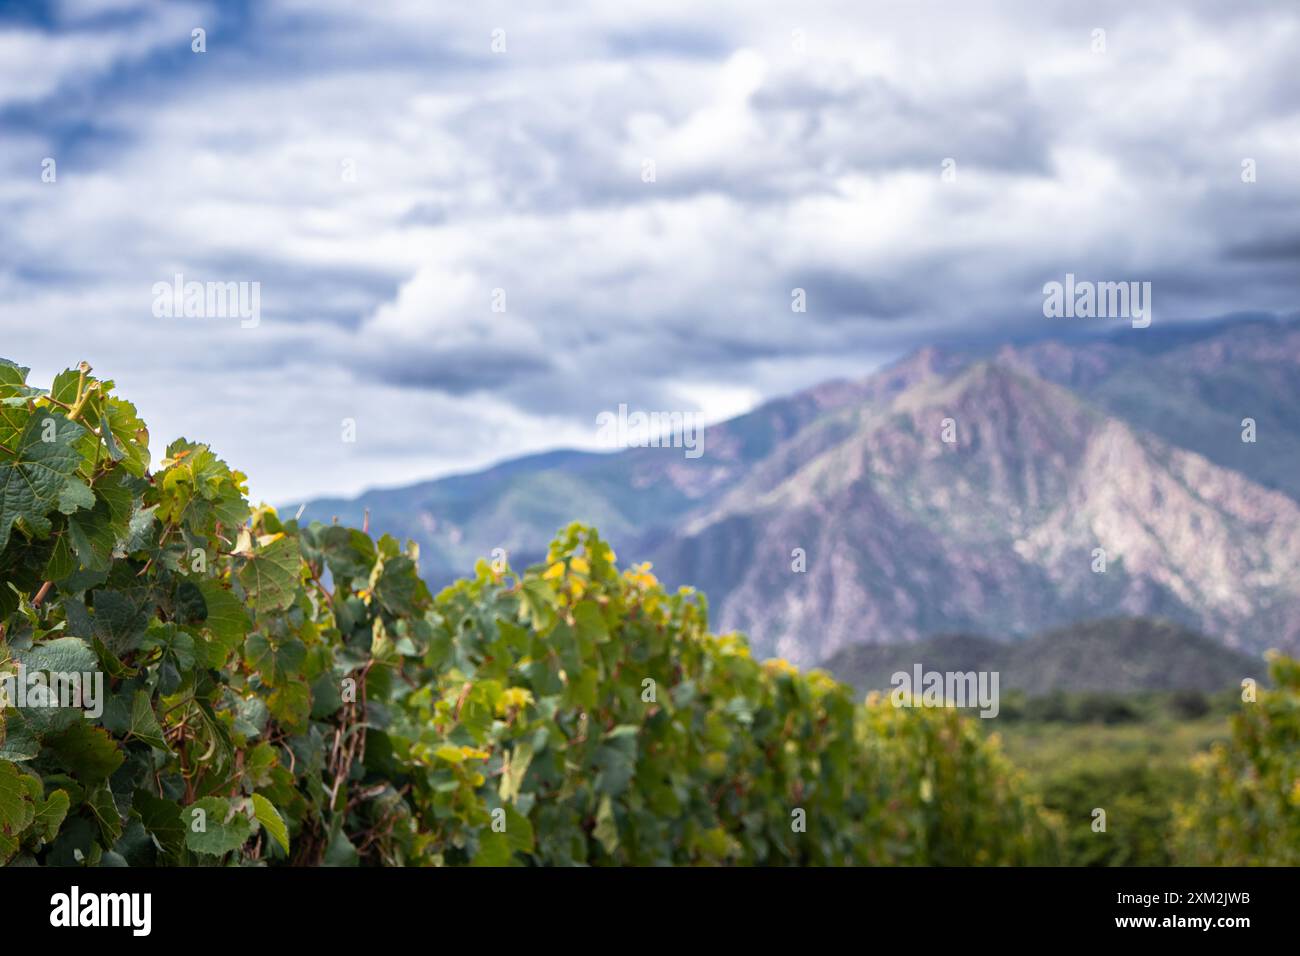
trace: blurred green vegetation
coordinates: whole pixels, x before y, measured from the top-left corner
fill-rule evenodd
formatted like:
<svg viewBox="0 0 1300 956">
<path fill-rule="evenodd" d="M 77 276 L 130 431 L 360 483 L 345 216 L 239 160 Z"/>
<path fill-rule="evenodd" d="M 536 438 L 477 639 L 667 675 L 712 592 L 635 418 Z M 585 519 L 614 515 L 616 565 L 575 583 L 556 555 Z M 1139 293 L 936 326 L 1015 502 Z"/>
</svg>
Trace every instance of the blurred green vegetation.
<svg viewBox="0 0 1300 956">
<path fill-rule="evenodd" d="M 1300 661 L 1270 653 L 1269 688 L 1259 688 L 1256 700 L 1244 704 L 1231 718 L 1231 742 L 1217 743 L 1194 761 L 1199 784 L 1193 797 L 1177 806 L 1174 835 L 1179 860 L 1190 864 L 1288 866 L 1300 865 Z"/>
<path fill-rule="evenodd" d="M 1231 688 L 1213 695 L 1195 691 L 1119 693 L 1055 693 L 1030 699 L 1021 694 L 1006 694 L 998 720 L 979 721 L 1000 737 L 1004 751 L 1025 773 L 1026 782 L 1062 821 L 1062 864 L 1097 866 L 1168 866 L 1184 862 L 1173 847 L 1176 806 L 1194 799 L 1199 781 L 1193 759 L 1231 738 L 1230 717 L 1242 707 L 1238 691 Z M 1105 832 L 1093 831 L 1095 808 L 1105 810 Z"/>
</svg>

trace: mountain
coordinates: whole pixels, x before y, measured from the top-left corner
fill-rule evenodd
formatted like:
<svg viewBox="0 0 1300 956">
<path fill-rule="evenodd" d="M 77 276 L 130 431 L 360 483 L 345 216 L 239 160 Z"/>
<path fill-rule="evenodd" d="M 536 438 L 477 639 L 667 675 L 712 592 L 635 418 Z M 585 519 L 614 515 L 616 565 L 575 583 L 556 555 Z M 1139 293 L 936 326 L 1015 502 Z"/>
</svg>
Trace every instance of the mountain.
<svg viewBox="0 0 1300 956">
<path fill-rule="evenodd" d="M 1111 692 L 1189 690 L 1212 692 L 1238 686 L 1243 677 L 1262 679 L 1264 664 L 1259 658 L 1228 649 L 1208 637 L 1168 621 L 1142 618 L 1112 618 L 1082 623 L 1042 633 L 1021 641 L 1009 642 L 972 635 L 936 635 L 911 644 L 880 644 L 847 646 L 822 663 L 823 668 L 860 691 L 891 689 L 891 675 L 901 671 L 911 674 L 916 663 L 930 672 L 998 671 L 1001 693 L 1017 690 L 1034 697 L 1059 690 Z"/>
<path fill-rule="evenodd" d="M 1215 324 L 1203 329 L 1175 326 L 1150 337 L 1126 335 L 1108 341 L 1072 347 L 1052 340 L 999 350 L 999 358 L 1008 365 L 1071 388 L 1107 412 L 1178 447 L 1198 453 L 1214 463 L 1238 471 L 1267 488 L 1283 491 L 1300 500 L 1300 323 L 1256 320 Z M 1254 444 L 1240 441 L 1243 418 L 1255 419 L 1259 438 Z"/>
<path fill-rule="evenodd" d="M 719 627 L 747 631 L 759 648 L 804 663 L 858 642 L 913 640 L 937 632 L 1000 632 L 1019 636 L 1104 613 L 1162 615 L 1223 637 L 1230 646 L 1256 647 L 1258 641 L 1294 642 L 1300 634 L 1300 508 L 1294 500 L 1109 416 L 1063 388 L 993 361 L 980 361 L 949 377 L 926 378 L 885 403 L 843 410 L 834 417 L 854 419 L 846 438 L 824 449 L 797 436 L 772 460 L 650 554 L 672 583 L 692 582 L 709 594 Z M 807 553 L 807 572 L 791 572 L 792 549 Z M 1094 572 L 1094 549 L 1106 551 L 1105 572 Z M 940 440 L 945 420 L 954 422 L 954 442 Z"/>
<path fill-rule="evenodd" d="M 939 633 L 994 633 L 1014 639 L 1105 615 L 1160 616 L 1249 652 L 1300 644 L 1300 322 L 1254 320 L 1096 338 L 1059 338 L 972 349 L 925 348 L 858 381 L 834 382 L 774 401 L 706 431 L 703 458 L 686 459 L 679 448 L 636 448 L 608 454 L 557 452 L 523 458 L 479 473 L 307 505 L 305 517 L 359 523 L 368 508 L 372 528 L 419 541 L 422 571 L 434 584 L 463 572 L 502 547 L 517 566 L 539 558 L 555 530 L 573 519 L 596 524 L 627 560 L 649 559 L 667 584 L 696 586 L 707 594 L 716 626 L 749 632 L 757 652 L 813 664 L 853 645 L 917 641 Z M 1242 442 L 1245 418 L 1253 419 L 1257 441 Z"/>
<path fill-rule="evenodd" d="M 472 569 L 476 560 L 504 548 L 514 565 L 540 558 L 557 530 L 575 519 L 589 522 L 613 542 L 640 543 L 659 529 L 671 529 L 677 520 L 710 503 L 788 440 L 827 413 L 861 400 L 861 386 L 836 381 L 792 396 L 777 399 L 748 414 L 707 429 L 704 456 L 690 461 L 675 449 L 632 448 L 616 453 L 558 451 L 519 458 L 473 474 L 448 477 L 401 488 L 371 491 L 352 499 L 318 499 L 305 505 L 303 520 L 341 521 L 360 527 L 367 511 L 372 529 L 416 540 L 421 546 L 421 570 L 432 582 L 447 581 Z"/>
</svg>

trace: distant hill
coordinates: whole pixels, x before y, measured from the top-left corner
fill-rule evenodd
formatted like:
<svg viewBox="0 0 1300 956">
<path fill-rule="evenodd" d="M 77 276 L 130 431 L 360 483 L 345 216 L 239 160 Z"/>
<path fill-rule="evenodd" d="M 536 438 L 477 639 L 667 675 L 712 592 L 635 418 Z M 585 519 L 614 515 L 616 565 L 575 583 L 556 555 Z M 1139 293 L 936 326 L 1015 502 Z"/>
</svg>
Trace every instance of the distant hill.
<svg viewBox="0 0 1300 956">
<path fill-rule="evenodd" d="M 858 381 L 836 381 L 767 404 L 706 430 L 703 457 L 689 460 L 675 448 L 634 448 L 612 453 L 557 452 L 520 459 L 474 474 L 307 505 L 304 518 L 360 524 L 368 508 L 371 529 L 418 541 L 422 573 L 434 586 L 451 580 L 500 547 L 517 566 L 539 558 L 556 529 L 576 519 L 599 527 L 624 560 L 650 560 L 666 584 L 696 586 L 707 594 L 716 627 L 747 631 L 757 652 L 811 665 L 855 644 L 911 642 L 941 633 L 995 634 L 1018 638 L 1104 616 L 1163 617 L 1249 653 L 1300 646 L 1300 321 L 1247 321 L 1126 331 L 1124 337 L 1063 338 L 974 349 L 925 348 Z M 1242 442 L 1242 422 L 1254 420 L 1257 442 Z M 1105 551 L 1105 573 L 1094 571 L 1097 549 Z"/>
<path fill-rule="evenodd" d="M 942 635 L 907 644 L 849 646 L 838 651 L 819 666 L 860 691 L 891 689 L 891 675 L 902 670 L 910 674 L 917 663 L 933 671 L 998 671 L 1001 693 L 1017 689 L 1033 697 L 1057 690 L 1084 691 L 1198 690 L 1212 692 L 1239 685 L 1243 677 L 1263 678 L 1263 660 L 1228 649 L 1203 635 L 1167 621 L 1139 618 L 1109 618 L 1049 631 L 1024 640 L 1006 643 L 975 635 Z"/>
</svg>

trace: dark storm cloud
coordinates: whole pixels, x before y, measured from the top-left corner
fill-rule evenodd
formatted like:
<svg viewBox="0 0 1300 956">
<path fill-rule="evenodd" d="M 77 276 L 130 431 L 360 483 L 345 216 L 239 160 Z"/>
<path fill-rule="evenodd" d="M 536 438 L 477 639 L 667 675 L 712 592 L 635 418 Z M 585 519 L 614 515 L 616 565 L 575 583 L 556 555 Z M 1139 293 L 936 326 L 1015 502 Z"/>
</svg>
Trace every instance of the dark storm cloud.
<svg viewBox="0 0 1300 956">
<path fill-rule="evenodd" d="M 1271 236 L 1232 245 L 1225 249 L 1225 254 L 1228 260 L 1262 263 L 1287 263 L 1300 266 L 1300 233 L 1295 234 Z"/>
<path fill-rule="evenodd" d="M 868 280 L 853 272 L 834 270 L 815 270 L 806 273 L 789 275 L 787 285 L 792 288 L 804 288 L 809 298 L 815 301 L 818 314 L 827 316 L 833 320 L 859 319 L 878 320 L 898 319 L 915 313 L 918 305 L 914 282 L 910 283 L 905 280 L 881 281 Z"/>
<path fill-rule="evenodd" d="M 374 372 L 392 384 L 460 395 L 500 389 L 542 376 L 553 369 L 553 365 L 544 357 L 522 352 L 512 352 L 506 348 L 454 346 L 415 358 L 398 355 L 386 356 L 373 364 Z"/>
</svg>

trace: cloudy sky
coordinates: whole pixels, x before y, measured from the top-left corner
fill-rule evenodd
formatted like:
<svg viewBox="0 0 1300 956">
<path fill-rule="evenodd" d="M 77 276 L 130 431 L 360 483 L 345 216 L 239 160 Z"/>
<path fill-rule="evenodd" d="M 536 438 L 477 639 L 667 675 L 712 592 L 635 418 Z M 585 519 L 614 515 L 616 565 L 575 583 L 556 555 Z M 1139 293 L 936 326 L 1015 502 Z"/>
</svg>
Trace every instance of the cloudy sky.
<svg viewBox="0 0 1300 956">
<path fill-rule="evenodd" d="M 205 440 L 251 476 L 254 495 L 278 502 L 412 481 L 554 446 L 596 446 L 596 414 L 619 405 L 728 417 L 766 398 L 837 376 L 858 376 L 920 343 L 1041 334 L 1083 321 L 1043 318 L 1043 283 L 1064 277 L 1152 281 L 1156 324 L 1253 311 L 1292 314 L 1300 307 L 1300 9 L 1294 2 L 892 3 L 636 0 L 539 4 L 261 0 L 255 3 L 117 0 L 0 1 L 0 355 L 32 367 L 38 382 L 84 357 L 141 407 L 157 446 L 179 435 Z M 153 286 L 179 275 L 201 282 L 260 282 L 261 322 L 155 317 Z M 807 313 L 791 311 L 791 289 L 806 289 Z M 193 29 L 206 30 L 206 53 L 192 52 Z M 356 420 L 356 443 L 342 441 L 342 420 Z"/>
</svg>

